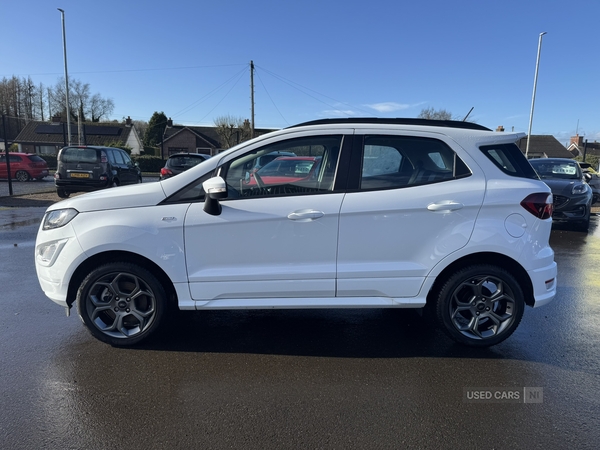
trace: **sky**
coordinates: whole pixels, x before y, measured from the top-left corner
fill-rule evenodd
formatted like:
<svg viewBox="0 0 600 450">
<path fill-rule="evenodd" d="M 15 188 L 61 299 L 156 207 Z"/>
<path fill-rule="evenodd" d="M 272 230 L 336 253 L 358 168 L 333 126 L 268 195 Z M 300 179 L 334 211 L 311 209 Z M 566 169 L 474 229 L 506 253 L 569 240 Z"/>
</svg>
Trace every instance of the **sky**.
<svg viewBox="0 0 600 450">
<path fill-rule="evenodd" d="M 600 139 L 600 31 L 597 24 L 600 13 L 600 0 L 532 0 L 476 1 L 330 0 L 180 1 L 0 0 L 0 19 L 3 41 L 0 45 L 0 78 L 29 77 L 37 84 L 53 87 L 64 75 L 62 23 L 58 7 L 65 11 L 68 77 L 89 84 L 92 92 L 113 100 L 115 107 L 111 119 L 149 120 L 155 111 L 163 112 L 177 124 L 210 126 L 220 116 L 251 118 L 250 60 L 254 62 L 255 127 L 280 128 L 315 119 L 342 117 L 417 117 L 424 108 L 445 109 L 461 120 L 471 111 L 468 119 L 493 129 L 503 125 L 506 131 L 528 132 L 540 33 L 546 32 L 542 39 L 532 129 L 534 135 L 553 135 L 564 145 L 577 133 L 592 142 Z"/>
</svg>

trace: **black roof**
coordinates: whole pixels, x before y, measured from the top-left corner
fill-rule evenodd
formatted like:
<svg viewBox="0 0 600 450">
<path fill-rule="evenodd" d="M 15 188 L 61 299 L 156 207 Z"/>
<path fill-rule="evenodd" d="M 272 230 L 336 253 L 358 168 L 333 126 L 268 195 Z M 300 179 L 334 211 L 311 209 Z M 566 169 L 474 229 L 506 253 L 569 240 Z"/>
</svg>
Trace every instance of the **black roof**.
<svg viewBox="0 0 600 450">
<path fill-rule="evenodd" d="M 416 118 L 381 118 L 371 117 L 361 118 L 352 117 L 348 118 L 322 119 L 302 123 L 287 128 L 292 128 L 311 125 L 338 124 L 383 124 L 406 125 L 432 126 L 456 128 L 471 129 L 476 130 L 493 131 L 488 128 L 478 124 L 470 122 L 447 120 L 435 120 Z"/>
</svg>

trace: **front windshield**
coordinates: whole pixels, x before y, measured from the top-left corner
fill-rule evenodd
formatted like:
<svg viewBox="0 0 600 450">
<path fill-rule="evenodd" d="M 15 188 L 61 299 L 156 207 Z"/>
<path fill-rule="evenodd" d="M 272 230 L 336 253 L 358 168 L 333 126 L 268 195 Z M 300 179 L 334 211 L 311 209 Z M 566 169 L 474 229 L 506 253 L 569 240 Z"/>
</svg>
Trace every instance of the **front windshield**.
<svg viewBox="0 0 600 450">
<path fill-rule="evenodd" d="M 542 179 L 581 179 L 581 174 L 577 162 L 529 160 L 531 164 Z"/>
</svg>

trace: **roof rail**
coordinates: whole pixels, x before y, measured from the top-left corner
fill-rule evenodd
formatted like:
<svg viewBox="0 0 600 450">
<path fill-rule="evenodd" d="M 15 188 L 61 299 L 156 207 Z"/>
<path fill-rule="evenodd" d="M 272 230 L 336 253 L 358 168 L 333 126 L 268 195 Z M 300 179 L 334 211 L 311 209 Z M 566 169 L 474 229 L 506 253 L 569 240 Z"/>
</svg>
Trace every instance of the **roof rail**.
<svg viewBox="0 0 600 450">
<path fill-rule="evenodd" d="M 306 122 L 288 127 L 286 128 L 293 128 L 303 126 L 314 125 L 337 124 L 383 124 L 406 125 L 432 126 L 490 131 L 492 130 L 476 123 L 451 120 L 435 120 L 416 118 L 394 118 L 358 117 L 352 117 L 348 118 L 320 119 Z"/>
</svg>

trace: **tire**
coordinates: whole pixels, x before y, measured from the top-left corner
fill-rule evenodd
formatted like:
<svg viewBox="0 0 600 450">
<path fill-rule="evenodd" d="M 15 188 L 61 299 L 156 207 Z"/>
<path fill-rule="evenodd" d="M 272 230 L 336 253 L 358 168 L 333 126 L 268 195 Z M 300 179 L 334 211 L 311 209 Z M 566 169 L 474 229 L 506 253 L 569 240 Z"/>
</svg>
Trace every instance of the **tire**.
<svg viewBox="0 0 600 450">
<path fill-rule="evenodd" d="M 574 226 L 574 229 L 578 231 L 587 232 L 589 229 L 590 219 L 591 213 L 588 213 L 588 215 L 586 219 L 582 222 L 578 223 Z"/>
<path fill-rule="evenodd" d="M 27 172 L 23 170 L 18 170 L 15 174 L 15 179 L 20 182 L 26 182 L 30 180 L 31 178 L 28 172 Z"/>
<path fill-rule="evenodd" d="M 57 195 L 61 198 L 68 198 L 70 195 L 70 193 L 61 188 L 57 188 Z"/>
<path fill-rule="evenodd" d="M 135 345 L 148 338 L 159 326 L 165 313 L 166 305 L 166 295 L 162 286 L 150 272 L 140 266 L 130 263 L 116 262 L 106 264 L 95 269 L 84 279 L 78 290 L 76 300 L 78 309 L 78 313 L 91 334 L 96 338 L 115 347 L 123 347 Z"/>
<path fill-rule="evenodd" d="M 475 347 L 487 347 L 498 344 L 510 336 L 518 326 L 522 318 L 525 304 L 523 291 L 514 277 L 504 269 L 497 266 L 486 264 L 477 264 L 459 270 L 447 278 L 436 297 L 435 309 L 437 322 L 450 337 L 459 343 Z"/>
</svg>

